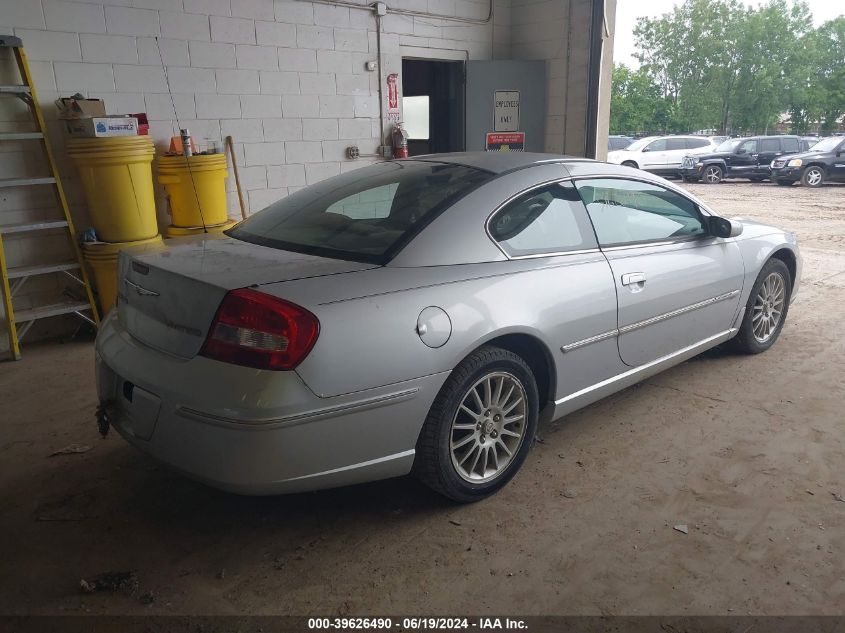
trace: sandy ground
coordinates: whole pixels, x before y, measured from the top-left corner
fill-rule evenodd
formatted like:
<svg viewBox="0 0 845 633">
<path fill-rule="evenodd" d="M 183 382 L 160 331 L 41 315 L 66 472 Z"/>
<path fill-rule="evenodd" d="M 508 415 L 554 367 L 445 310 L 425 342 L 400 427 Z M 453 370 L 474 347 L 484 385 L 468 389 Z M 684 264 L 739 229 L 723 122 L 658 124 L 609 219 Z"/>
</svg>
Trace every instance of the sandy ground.
<svg viewBox="0 0 845 633">
<path fill-rule="evenodd" d="M 112 435 L 101 441 L 94 425 L 93 351 L 90 342 L 29 346 L 21 363 L 0 363 L 0 613 L 83 614 L 421 614 L 842 614 L 845 603 L 845 507 L 845 491 L 845 338 L 845 186 L 813 190 L 741 183 L 689 186 L 721 212 L 775 223 L 798 232 L 805 259 L 803 286 L 779 343 L 767 354 L 746 358 L 715 350 L 539 430 L 542 437 L 519 476 L 495 498 L 472 506 L 453 506 L 408 479 L 311 494 L 272 498 L 243 498 L 213 491 L 169 471 Z M 141 589 L 135 594 L 80 594 L 79 579 L 110 570 L 135 570 Z M 48 457 L 73 442 L 93 447 L 86 453 Z M 688 535 L 672 527 L 687 524 Z"/>
</svg>

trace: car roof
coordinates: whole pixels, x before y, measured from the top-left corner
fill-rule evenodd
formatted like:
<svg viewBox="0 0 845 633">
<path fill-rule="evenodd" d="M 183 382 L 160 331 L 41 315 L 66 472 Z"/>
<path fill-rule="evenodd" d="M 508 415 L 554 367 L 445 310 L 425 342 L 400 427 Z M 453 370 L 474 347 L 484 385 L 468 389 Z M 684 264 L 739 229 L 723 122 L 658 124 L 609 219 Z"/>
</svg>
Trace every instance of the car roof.
<svg viewBox="0 0 845 633">
<path fill-rule="evenodd" d="M 445 153 L 414 156 L 410 160 L 456 164 L 488 171 L 496 174 L 500 174 L 541 164 L 550 163 L 596 162 L 588 158 L 547 153 L 515 152 L 491 152 L 477 151 L 473 152 Z"/>
</svg>

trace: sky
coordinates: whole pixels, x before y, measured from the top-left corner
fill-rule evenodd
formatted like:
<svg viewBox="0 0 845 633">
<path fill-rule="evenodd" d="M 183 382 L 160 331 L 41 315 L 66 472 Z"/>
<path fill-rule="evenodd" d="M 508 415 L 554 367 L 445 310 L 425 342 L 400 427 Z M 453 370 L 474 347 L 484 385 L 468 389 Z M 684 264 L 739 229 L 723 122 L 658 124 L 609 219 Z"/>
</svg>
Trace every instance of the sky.
<svg viewBox="0 0 845 633">
<path fill-rule="evenodd" d="M 616 25 L 614 40 L 614 62 L 636 67 L 640 64 L 633 57 L 634 47 L 633 29 L 638 17 L 658 17 L 671 11 L 674 5 L 678 4 L 681 0 L 617 0 Z M 841 15 L 845 15 L 845 0 L 807 0 L 815 22 L 816 26 Z M 742 0 L 749 6 L 757 6 L 761 4 L 760 0 Z"/>
</svg>

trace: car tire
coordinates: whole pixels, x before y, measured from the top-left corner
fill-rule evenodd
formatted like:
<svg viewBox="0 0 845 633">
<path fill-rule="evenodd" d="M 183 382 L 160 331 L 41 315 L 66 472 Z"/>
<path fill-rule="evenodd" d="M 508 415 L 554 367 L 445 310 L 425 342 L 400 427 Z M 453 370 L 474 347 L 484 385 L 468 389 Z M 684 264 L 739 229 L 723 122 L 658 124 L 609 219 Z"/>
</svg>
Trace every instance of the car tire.
<svg viewBox="0 0 845 633">
<path fill-rule="evenodd" d="M 622 166 L 630 167 L 635 169 L 639 169 L 639 166 L 633 161 L 623 161 Z"/>
<path fill-rule="evenodd" d="M 722 168 L 718 165 L 707 165 L 704 169 L 702 175 L 702 181 L 706 184 L 718 184 L 722 182 L 724 175 Z"/>
<path fill-rule="evenodd" d="M 423 483 L 452 500 L 463 503 L 475 502 L 490 496 L 504 486 L 520 469 L 534 440 L 538 423 L 539 397 L 535 378 L 527 363 L 518 355 L 498 347 L 484 346 L 473 352 L 455 368 L 438 394 L 425 421 L 416 445 L 414 473 Z"/>
<path fill-rule="evenodd" d="M 802 186 L 814 188 L 821 187 L 824 181 L 824 170 L 820 167 L 816 165 L 811 165 L 804 170 L 802 174 L 801 181 Z"/>
<path fill-rule="evenodd" d="M 786 265 L 780 259 L 770 259 L 763 267 L 755 282 L 746 305 L 743 320 L 738 333 L 732 342 L 734 349 L 745 354 L 756 354 L 766 351 L 776 342 L 786 321 L 792 289 L 791 275 Z M 771 319 L 779 306 L 779 312 L 775 322 Z M 762 322 L 769 321 L 767 326 Z"/>
<path fill-rule="evenodd" d="M 795 183 L 793 181 L 783 180 L 776 180 L 777 185 L 788 187 L 786 186 L 791 186 Z"/>
</svg>

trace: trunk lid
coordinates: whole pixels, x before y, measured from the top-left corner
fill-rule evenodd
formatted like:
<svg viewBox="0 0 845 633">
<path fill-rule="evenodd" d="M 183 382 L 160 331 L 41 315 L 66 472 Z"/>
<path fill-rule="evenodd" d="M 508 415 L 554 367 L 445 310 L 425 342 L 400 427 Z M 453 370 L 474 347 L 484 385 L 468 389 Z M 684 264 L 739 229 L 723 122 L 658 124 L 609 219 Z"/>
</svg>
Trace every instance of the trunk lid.
<svg viewBox="0 0 845 633">
<path fill-rule="evenodd" d="M 178 240 L 176 245 L 145 246 L 121 251 L 118 273 L 118 318 L 126 330 L 134 337 L 150 347 L 184 358 L 191 358 L 199 352 L 205 340 L 208 329 L 226 292 L 237 288 L 359 271 L 376 267 L 375 265 L 318 257 L 251 244 L 225 236 L 205 236 Z"/>
</svg>

